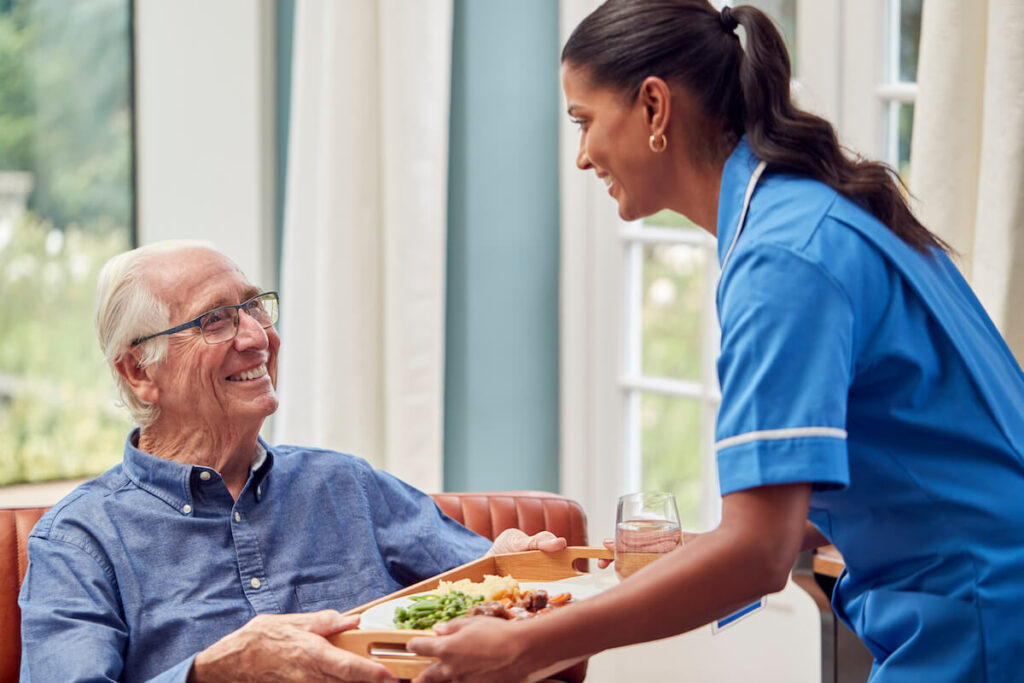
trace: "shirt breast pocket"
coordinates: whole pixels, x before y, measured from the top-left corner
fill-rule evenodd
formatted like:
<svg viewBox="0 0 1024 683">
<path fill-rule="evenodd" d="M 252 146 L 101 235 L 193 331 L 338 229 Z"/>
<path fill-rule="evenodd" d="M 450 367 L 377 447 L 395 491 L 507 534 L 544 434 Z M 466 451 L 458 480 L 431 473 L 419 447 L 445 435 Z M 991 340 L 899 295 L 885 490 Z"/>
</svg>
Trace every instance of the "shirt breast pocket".
<svg viewBox="0 0 1024 683">
<path fill-rule="evenodd" d="M 301 611 L 307 612 L 325 609 L 347 610 L 373 600 L 386 594 L 387 590 L 377 578 L 374 572 L 360 572 L 350 576 L 328 579 L 323 581 L 309 582 L 296 585 L 294 589 Z"/>
</svg>

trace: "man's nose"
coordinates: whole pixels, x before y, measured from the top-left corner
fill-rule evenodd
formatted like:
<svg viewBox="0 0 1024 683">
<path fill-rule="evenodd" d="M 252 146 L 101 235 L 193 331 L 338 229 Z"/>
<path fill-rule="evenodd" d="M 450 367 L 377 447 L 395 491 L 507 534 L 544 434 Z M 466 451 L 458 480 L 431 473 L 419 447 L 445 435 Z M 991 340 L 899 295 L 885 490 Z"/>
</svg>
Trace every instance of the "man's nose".
<svg viewBox="0 0 1024 683">
<path fill-rule="evenodd" d="M 252 348 L 250 347 L 262 348 L 266 346 L 268 339 L 266 331 L 261 324 L 257 321 L 248 312 L 242 311 L 238 311 L 238 331 L 234 341 L 237 348 Z"/>
</svg>

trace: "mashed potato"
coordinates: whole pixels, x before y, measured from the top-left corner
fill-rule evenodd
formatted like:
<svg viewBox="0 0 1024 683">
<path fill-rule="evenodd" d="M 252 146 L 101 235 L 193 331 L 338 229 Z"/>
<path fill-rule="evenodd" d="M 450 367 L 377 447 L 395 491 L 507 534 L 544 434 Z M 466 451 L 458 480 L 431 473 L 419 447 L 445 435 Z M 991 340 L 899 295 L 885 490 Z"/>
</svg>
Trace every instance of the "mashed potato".
<svg viewBox="0 0 1024 683">
<path fill-rule="evenodd" d="M 492 601 L 507 597 L 514 600 L 519 598 L 520 591 L 518 582 L 510 576 L 485 575 L 482 582 L 473 582 L 468 579 L 464 579 L 452 582 L 441 580 L 436 590 L 431 592 L 443 595 L 453 591 L 460 591 L 468 595 L 482 595 L 485 601 Z"/>
</svg>

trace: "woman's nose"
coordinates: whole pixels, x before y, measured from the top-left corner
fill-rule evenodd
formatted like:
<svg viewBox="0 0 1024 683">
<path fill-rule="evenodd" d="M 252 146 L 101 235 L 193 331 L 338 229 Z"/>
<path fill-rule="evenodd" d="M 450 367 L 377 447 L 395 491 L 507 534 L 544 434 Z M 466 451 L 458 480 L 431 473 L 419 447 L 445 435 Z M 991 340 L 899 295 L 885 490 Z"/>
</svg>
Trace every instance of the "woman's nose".
<svg viewBox="0 0 1024 683">
<path fill-rule="evenodd" d="M 581 170 L 589 170 L 592 166 L 588 156 L 587 156 L 585 143 L 583 138 L 581 136 L 580 145 L 578 151 L 576 162 L 577 167 Z"/>
</svg>

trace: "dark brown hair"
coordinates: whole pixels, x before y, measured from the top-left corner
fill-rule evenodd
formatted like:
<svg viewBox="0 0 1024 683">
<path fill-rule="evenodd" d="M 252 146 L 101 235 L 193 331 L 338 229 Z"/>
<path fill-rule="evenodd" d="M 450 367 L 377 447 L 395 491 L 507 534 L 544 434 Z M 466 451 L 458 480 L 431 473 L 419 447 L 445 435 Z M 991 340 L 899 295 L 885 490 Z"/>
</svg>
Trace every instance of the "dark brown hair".
<svg viewBox="0 0 1024 683">
<path fill-rule="evenodd" d="M 905 187 L 898 175 L 884 163 L 846 155 L 830 122 L 795 107 L 790 96 L 791 65 L 783 40 L 771 19 L 755 7 L 745 5 L 718 11 L 706 0 L 608 0 L 578 24 L 562 50 L 562 62 L 584 70 L 593 85 L 617 90 L 634 101 L 644 79 L 652 75 L 682 86 L 702 104 L 705 113 L 722 122 L 727 135 L 745 136 L 755 154 L 770 165 L 768 169 L 810 176 L 866 208 L 904 242 L 925 253 L 931 247 L 948 250 L 948 245 L 919 222 L 907 205 Z M 745 49 L 735 32 L 736 25 L 742 26 L 746 34 Z"/>
</svg>

